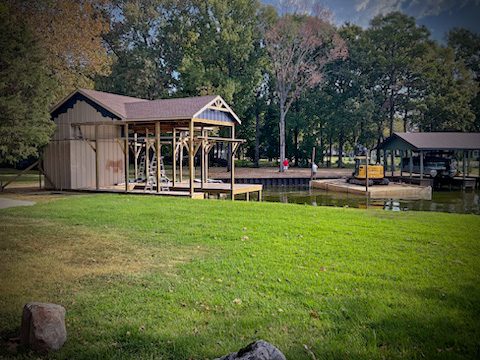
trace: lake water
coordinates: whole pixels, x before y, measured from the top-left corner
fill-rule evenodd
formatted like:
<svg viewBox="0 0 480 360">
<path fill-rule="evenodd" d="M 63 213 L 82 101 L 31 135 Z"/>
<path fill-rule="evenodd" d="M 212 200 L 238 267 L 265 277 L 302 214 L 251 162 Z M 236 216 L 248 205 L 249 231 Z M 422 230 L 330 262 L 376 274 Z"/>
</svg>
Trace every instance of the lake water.
<svg viewBox="0 0 480 360">
<path fill-rule="evenodd" d="M 463 213 L 480 214 L 480 191 L 433 191 L 432 200 L 403 200 L 399 199 L 379 200 L 369 200 L 368 205 L 369 208 L 377 208 L 392 211 L 407 211 L 411 210 L 422 211 L 431 211 L 457 213 Z M 264 201 L 304 204 L 315 206 L 333 206 L 342 207 L 365 208 L 367 207 L 366 197 L 343 193 L 328 192 L 317 189 L 310 189 L 307 187 L 268 187 L 264 189 Z"/>
</svg>

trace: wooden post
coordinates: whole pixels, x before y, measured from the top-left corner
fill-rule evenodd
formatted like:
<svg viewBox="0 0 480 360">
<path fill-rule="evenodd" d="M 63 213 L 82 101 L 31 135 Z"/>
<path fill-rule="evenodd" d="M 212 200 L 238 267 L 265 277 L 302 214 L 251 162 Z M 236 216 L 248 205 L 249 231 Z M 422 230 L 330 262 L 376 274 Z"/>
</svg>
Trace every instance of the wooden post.
<svg viewBox="0 0 480 360">
<path fill-rule="evenodd" d="M 99 184 L 100 180 L 99 179 L 99 167 L 100 169 L 99 162 L 99 140 L 98 142 L 99 130 L 98 132 L 99 125 L 95 125 L 94 127 L 95 141 L 95 178 L 96 190 L 99 190 Z"/>
<path fill-rule="evenodd" d="M 420 179 L 423 180 L 424 172 L 424 154 L 422 149 L 420 152 Z"/>
<path fill-rule="evenodd" d="M 180 183 L 184 182 L 183 181 L 183 152 L 184 148 L 183 143 L 183 139 L 181 139 L 181 143 L 179 149 L 179 171 Z"/>
<path fill-rule="evenodd" d="M 147 185 L 149 177 L 149 131 L 147 127 L 145 130 L 145 186 L 144 190 L 146 190 Z"/>
<path fill-rule="evenodd" d="M 231 161 L 230 171 L 231 189 L 231 198 L 233 202 L 235 199 L 234 191 L 235 175 L 235 157 L 234 144 L 233 141 L 230 145 Z M 234 139 L 235 137 L 235 128 L 232 124 L 231 129 L 231 138 Z"/>
<path fill-rule="evenodd" d="M 413 167 L 413 150 L 409 150 L 409 178 L 412 179 Z"/>
<path fill-rule="evenodd" d="M 467 152 L 467 169 L 466 171 L 467 177 L 470 176 L 470 171 L 471 165 L 470 167 L 471 153 L 469 149 Z"/>
<path fill-rule="evenodd" d="M 160 134 L 160 123 L 158 120 L 155 124 L 155 134 L 156 140 L 155 144 L 156 154 L 156 189 L 157 193 L 160 192 L 161 175 L 160 168 L 161 153 Z"/>
<path fill-rule="evenodd" d="M 134 172 L 135 182 L 137 178 L 138 180 L 138 163 L 137 146 L 138 146 L 137 142 L 138 136 L 136 132 L 134 132 Z"/>
<path fill-rule="evenodd" d="M 207 151 L 205 155 L 205 178 L 208 183 L 209 173 L 209 154 L 211 149 L 212 149 L 211 145 L 208 144 L 208 129 L 206 132 L 206 138 L 207 138 L 206 142 L 207 146 L 208 146 Z"/>
<path fill-rule="evenodd" d="M 128 185 L 129 187 L 129 144 L 128 127 L 128 123 L 124 125 L 125 140 L 124 145 L 124 156 L 125 170 L 124 168 L 125 174 L 125 192 L 129 191 Z"/>
<path fill-rule="evenodd" d="M 366 196 L 368 200 L 369 194 L 369 179 L 368 175 L 369 161 L 369 154 L 367 149 L 366 154 L 366 174 Z M 368 206 L 368 201 L 367 204 Z"/>
<path fill-rule="evenodd" d="M 466 152 L 467 151 L 463 150 L 462 163 L 462 173 L 463 177 L 462 175 L 464 181 L 465 181 L 466 175 Z"/>
<path fill-rule="evenodd" d="M 388 162 L 387 155 L 387 151 L 385 148 L 383 151 L 383 155 L 384 171 L 384 176 L 386 176 L 387 166 L 387 160 Z"/>
<path fill-rule="evenodd" d="M 395 150 L 391 150 L 391 174 L 392 178 L 394 176 L 395 168 L 395 158 L 396 152 Z"/>
<path fill-rule="evenodd" d="M 206 140 L 202 139 L 201 146 L 201 186 L 202 190 L 204 188 L 205 178 L 205 141 Z M 205 136 L 204 131 L 202 126 L 201 133 L 202 138 Z"/>
<path fill-rule="evenodd" d="M 177 129 L 173 128 L 173 142 L 172 144 L 173 148 L 172 153 L 173 155 L 172 160 L 173 164 L 172 165 L 173 171 L 172 178 L 173 186 L 175 186 L 176 178 L 176 161 L 177 157 L 176 142 L 176 130 Z"/>
<path fill-rule="evenodd" d="M 194 193 L 194 173 L 195 175 L 194 166 L 194 123 L 193 119 L 191 119 L 189 125 L 189 167 L 190 195 L 193 199 Z"/>
<path fill-rule="evenodd" d="M 400 157 L 400 176 L 401 180 L 403 176 L 403 167 L 404 163 L 403 165 L 404 152 L 402 149 L 400 152 L 401 159 Z"/>
</svg>

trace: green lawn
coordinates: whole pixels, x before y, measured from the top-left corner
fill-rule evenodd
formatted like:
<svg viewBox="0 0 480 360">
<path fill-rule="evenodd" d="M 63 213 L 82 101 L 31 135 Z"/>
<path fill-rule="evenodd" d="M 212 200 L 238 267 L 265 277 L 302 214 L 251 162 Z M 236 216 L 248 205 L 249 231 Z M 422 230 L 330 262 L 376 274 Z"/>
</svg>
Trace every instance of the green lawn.
<svg viewBox="0 0 480 360">
<path fill-rule="evenodd" d="M 60 303 L 67 308 L 68 341 L 60 352 L 52 354 L 52 358 L 84 359 L 101 358 L 210 359 L 235 350 L 255 339 L 264 339 L 276 345 L 291 359 L 359 359 L 478 358 L 480 351 L 480 216 L 409 212 L 399 213 L 267 203 L 230 202 L 115 195 L 79 195 L 44 199 L 35 206 L 0 210 L 0 328 L 4 337 L 18 329 L 23 303 L 33 300 Z M 314 353 L 305 351 L 305 345 Z"/>
</svg>

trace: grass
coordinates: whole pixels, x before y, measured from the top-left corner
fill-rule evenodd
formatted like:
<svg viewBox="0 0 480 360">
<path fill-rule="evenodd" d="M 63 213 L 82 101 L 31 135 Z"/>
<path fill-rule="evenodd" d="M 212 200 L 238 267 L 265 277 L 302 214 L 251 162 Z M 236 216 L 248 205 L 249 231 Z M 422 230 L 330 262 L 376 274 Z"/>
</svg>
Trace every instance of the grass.
<svg viewBox="0 0 480 360">
<path fill-rule="evenodd" d="M 38 186 L 39 179 L 38 170 L 31 170 L 21 175 L 22 176 L 16 179 L 14 183 L 25 184 L 30 184 Z M 5 168 L 0 168 L 0 184 L 3 184 L 11 180 L 17 176 L 22 171 L 20 170 Z M 43 175 L 42 180 L 43 182 Z"/>
<path fill-rule="evenodd" d="M 60 303 L 66 307 L 69 338 L 63 349 L 49 357 L 76 359 L 106 358 L 211 359 L 235 350 L 253 340 L 262 338 L 278 346 L 289 359 L 354 359 L 477 358 L 480 354 L 480 236 L 479 216 L 418 212 L 394 213 L 337 208 L 319 208 L 297 205 L 196 200 L 115 195 L 79 195 L 54 198 L 31 207 L 0 210 L 0 327 L 6 335 L 18 329 L 23 303 L 34 300 Z"/>
</svg>

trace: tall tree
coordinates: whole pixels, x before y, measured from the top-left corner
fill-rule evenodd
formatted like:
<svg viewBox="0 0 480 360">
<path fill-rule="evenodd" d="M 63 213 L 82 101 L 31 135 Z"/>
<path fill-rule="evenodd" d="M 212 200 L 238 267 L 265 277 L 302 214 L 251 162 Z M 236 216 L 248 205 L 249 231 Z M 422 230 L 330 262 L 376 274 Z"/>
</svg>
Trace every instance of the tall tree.
<svg viewBox="0 0 480 360">
<path fill-rule="evenodd" d="M 110 0 L 40 0 L 36 1 L 22 0 L 7 0 L 14 6 L 18 14 L 23 17 L 32 30 L 40 45 L 44 50 L 46 61 L 52 77 L 56 80 L 58 85 L 54 91 L 54 100 L 58 100 L 76 88 L 81 87 L 93 88 L 95 76 L 99 74 L 108 74 L 110 67 L 110 61 L 102 41 L 102 34 L 108 31 L 109 19 L 104 12 Z"/>
<path fill-rule="evenodd" d="M 44 51 L 39 45 L 34 36 L 21 17 L 16 14 L 5 4 L 0 4 L 0 80 L 0 132 L 0 162 L 14 163 L 32 156 L 37 156 L 40 148 L 48 143 L 54 128 L 48 109 L 52 99 L 52 82 L 49 76 L 44 55 Z"/>
<path fill-rule="evenodd" d="M 115 0 L 114 5 L 111 9 L 112 25 L 110 32 L 103 36 L 114 61 L 111 74 L 106 77 L 98 77 L 96 87 L 101 90 L 111 91 L 132 96 L 150 99 L 165 97 L 175 92 L 178 88 L 178 69 L 182 60 L 184 49 L 195 36 L 190 30 L 189 20 L 190 12 L 190 4 L 182 1 L 166 0 L 148 0 L 144 1 L 132 0 Z"/>
<path fill-rule="evenodd" d="M 254 101 L 256 90 L 263 78 L 263 73 L 265 66 L 265 54 L 260 45 L 262 32 L 262 17 L 265 13 L 258 0 L 239 0 L 235 1 L 223 0 L 192 0 L 193 7 L 191 21 L 196 38 L 185 50 L 184 56 L 179 71 L 180 85 L 179 90 L 184 94 L 188 95 L 211 94 L 215 93 L 221 95 L 227 102 L 231 103 L 241 118 Z"/>
<path fill-rule="evenodd" d="M 382 141 L 385 122 L 390 136 L 393 132 L 395 119 L 401 103 L 405 103 L 405 95 L 408 88 L 408 81 L 411 76 L 414 59 L 421 57 L 426 52 L 429 35 L 428 30 L 422 26 L 417 26 L 415 19 L 400 12 L 394 12 L 376 17 L 371 21 L 370 27 L 366 33 L 368 41 L 365 45 L 371 52 L 369 57 L 371 63 L 367 65 L 369 69 L 372 98 L 376 100 L 378 125 L 377 130 L 378 142 Z"/>
<path fill-rule="evenodd" d="M 472 72 L 472 75 L 476 82 L 478 87 L 480 87 L 480 35 L 463 28 L 455 28 L 450 31 L 447 36 L 448 44 L 455 52 L 457 59 L 462 60 L 467 68 Z M 480 131 L 480 91 L 472 100 L 470 104 L 475 116 L 475 121 L 472 130 Z"/>
<path fill-rule="evenodd" d="M 424 92 L 424 103 L 422 107 L 417 107 L 420 114 L 417 121 L 419 128 L 423 131 L 467 131 L 472 129 L 475 118 L 475 114 L 472 111 L 469 104 L 476 94 L 478 90 L 478 86 L 472 78 L 471 73 L 465 66 L 462 61 L 456 61 L 453 49 L 432 43 L 427 54 L 422 60 L 422 65 L 423 83 L 425 87 Z"/>
<path fill-rule="evenodd" d="M 327 19 L 323 16 L 308 16 L 292 14 L 286 14 L 267 32 L 265 40 L 271 59 L 271 64 L 276 82 L 276 92 L 278 99 L 280 115 L 279 123 L 280 171 L 284 172 L 285 148 L 285 121 L 287 113 L 295 100 L 307 89 L 316 86 L 322 81 L 324 66 L 335 59 L 347 57 L 347 49 L 344 42 Z"/>
</svg>

